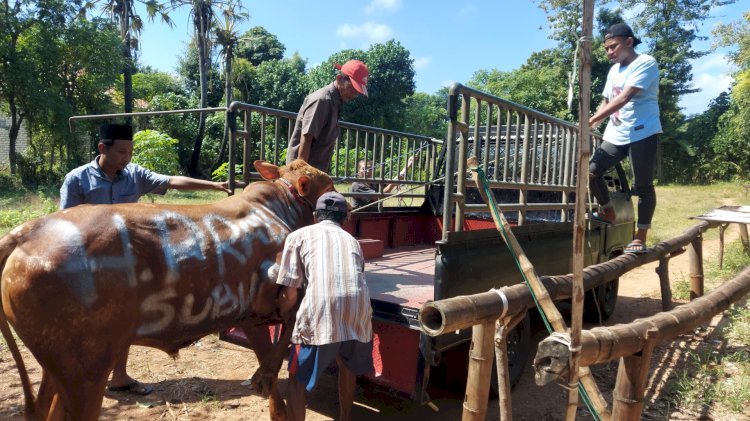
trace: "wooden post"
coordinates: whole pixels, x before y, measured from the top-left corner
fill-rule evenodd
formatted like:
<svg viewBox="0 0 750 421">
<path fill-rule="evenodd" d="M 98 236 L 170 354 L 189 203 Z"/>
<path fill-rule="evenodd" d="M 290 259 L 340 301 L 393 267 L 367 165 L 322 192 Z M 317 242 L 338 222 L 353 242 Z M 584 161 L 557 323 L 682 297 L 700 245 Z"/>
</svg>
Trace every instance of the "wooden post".
<svg viewBox="0 0 750 421">
<path fill-rule="evenodd" d="M 740 235 L 741 240 L 745 253 L 749 253 L 750 255 L 750 239 L 748 235 L 748 229 L 746 224 L 738 224 Z"/>
<path fill-rule="evenodd" d="M 688 252 L 690 272 L 690 299 L 692 300 L 704 295 L 704 275 L 702 249 L 702 234 L 694 238 L 688 247 Z"/>
<path fill-rule="evenodd" d="M 656 269 L 660 282 L 662 306 L 662 311 L 668 311 L 672 309 L 672 297 L 669 274 L 669 268 L 668 268 L 670 257 L 660 257 L 659 261 L 659 265 Z"/>
<path fill-rule="evenodd" d="M 469 357 L 469 362 L 467 383 L 465 400 L 463 406 L 462 421 L 484 421 L 487 413 L 489 390 L 493 359 L 493 345 L 495 333 L 495 322 L 476 325 L 472 328 L 473 335 Z"/>
<path fill-rule="evenodd" d="M 616 381 L 615 389 L 613 392 L 613 406 L 612 419 L 620 421 L 640 421 L 643 408 L 643 399 L 646 386 L 652 353 L 654 347 L 656 342 L 655 337 L 656 329 L 650 329 L 647 333 L 644 349 L 640 353 L 630 356 L 621 358 Z"/>
<path fill-rule="evenodd" d="M 719 269 L 723 268 L 724 246 L 724 241 L 725 235 L 724 237 L 725 230 L 728 224 L 723 224 L 718 226 L 719 232 L 719 238 L 720 242 L 719 247 Z"/>
<path fill-rule="evenodd" d="M 580 85 L 579 106 L 579 134 L 578 138 L 579 150 L 576 174 L 576 189 L 575 218 L 573 230 L 573 273 L 572 296 L 571 337 L 570 348 L 568 401 L 566 415 L 566 420 L 570 421 L 575 420 L 579 401 L 578 391 L 580 351 L 584 294 L 583 280 L 585 234 L 585 224 L 584 215 L 586 207 L 585 201 L 587 196 L 588 180 L 588 167 L 590 155 L 590 144 L 591 140 L 589 123 L 590 107 L 590 91 L 591 55 L 593 16 L 593 0 L 583 0 L 583 11 L 582 36 L 580 41 L 580 64 L 579 81 Z"/>
</svg>

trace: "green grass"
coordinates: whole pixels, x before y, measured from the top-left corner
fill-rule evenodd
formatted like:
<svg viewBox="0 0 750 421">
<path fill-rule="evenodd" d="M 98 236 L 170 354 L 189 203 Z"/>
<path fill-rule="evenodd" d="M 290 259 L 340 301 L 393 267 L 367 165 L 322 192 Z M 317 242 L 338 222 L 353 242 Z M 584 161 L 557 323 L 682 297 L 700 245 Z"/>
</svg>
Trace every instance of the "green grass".
<svg viewBox="0 0 750 421">
<path fill-rule="evenodd" d="M 723 267 L 719 269 L 719 264 L 718 259 L 704 259 L 704 288 L 707 293 L 724 282 L 732 278 L 739 272 L 750 265 L 750 256 L 745 251 L 741 241 L 738 239 L 725 245 Z M 673 298 L 680 300 L 688 300 L 690 297 L 690 283 L 689 279 L 680 279 L 675 282 L 673 286 Z"/>
<path fill-rule="evenodd" d="M 670 391 L 670 405 L 696 413 L 704 413 L 709 412 L 713 415 L 731 414 L 726 419 L 748 419 L 750 415 L 750 347 L 748 347 L 750 330 L 750 310 L 745 301 L 734 305 L 724 314 L 728 321 L 714 333 L 719 339 L 712 341 L 710 346 L 704 346 L 697 352 L 690 354 L 687 365 L 678 372 L 674 380 L 667 387 Z"/>
<path fill-rule="evenodd" d="M 704 186 L 669 185 L 656 187 L 657 204 L 648 242 L 652 244 L 675 237 L 699 221 L 689 218 L 692 216 L 698 216 L 712 209 L 725 205 L 750 204 L 750 197 L 744 195 L 744 190 L 740 184 L 727 182 Z M 718 238 L 718 230 L 710 230 L 705 234 L 706 239 Z M 638 199 L 634 196 L 634 206 Z"/>
</svg>

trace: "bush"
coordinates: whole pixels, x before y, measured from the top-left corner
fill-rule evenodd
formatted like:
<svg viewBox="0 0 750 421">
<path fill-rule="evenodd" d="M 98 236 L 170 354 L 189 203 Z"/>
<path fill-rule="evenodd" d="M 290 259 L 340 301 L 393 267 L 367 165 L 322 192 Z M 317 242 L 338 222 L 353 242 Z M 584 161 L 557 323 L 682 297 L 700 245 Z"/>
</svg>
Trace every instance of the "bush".
<svg viewBox="0 0 750 421">
<path fill-rule="evenodd" d="M 30 148 L 26 152 L 17 155 L 17 175 L 21 181 L 22 185 L 27 188 L 33 190 L 42 187 L 55 187 L 59 188 L 65 175 L 59 167 L 53 168 L 46 167 L 44 159 L 40 156 L 33 156 Z"/>
<path fill-rule="evenodd" d="M 10 174 L 10 169 L 8 165 L 0 165 L 0 191 L 11 191 L 18 190 L 21 186 L 18 178 L 15 177 Z"/>
<path fill-rule="evenodd" d="M 212 177 L 211 177 L 213 181 L 225 181 L 229 178 L 228 174 L 228 170 L 229 166 L 228 162 L 223 162 L 217 169 L 212 172 Z M 235 164 L 235 176 L 241 178 L 243 169 L 243 164 Z"/>
<path fill-rule="evenodd" d="M 171 175 L 179 174 L 180 170 L 178 156 L 176 148 L 178 141 L 160 132 L 153 130 L 145 130 L 135 133 L 133 141 L 134 145 L 132 162 L 142 166 L 160 174 Z"/>
</svg>

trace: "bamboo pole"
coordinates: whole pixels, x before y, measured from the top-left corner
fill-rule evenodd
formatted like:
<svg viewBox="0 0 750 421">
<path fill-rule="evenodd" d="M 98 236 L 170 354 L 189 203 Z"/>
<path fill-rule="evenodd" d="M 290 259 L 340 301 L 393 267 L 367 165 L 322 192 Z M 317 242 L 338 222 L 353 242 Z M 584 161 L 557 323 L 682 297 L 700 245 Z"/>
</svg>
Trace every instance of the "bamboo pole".
<svg viewBox="0 0 750 421">
<path fill-rule="evenodd" d="M 495 357 L 497 372 L 497 380 L 499 395 L 499 412 L 501 421 L 512 421 L 512 403 L 510 391 L 510 383 L 508 366 L 507 345 L 506 337 L 509 330 L 505 323 L 499 320 L 496 322 L 495 341 Z"/>
<path fill-rule="evenodd" d="M 493 347 L 495 332 L 495 323 L 491 322 L 473 326 L 473 332 L 469 360 L 468 374 L 465 400 L 463 406 L 462 421 L 484 421 L 487 413 L 489 388 L 490 384 L 494 350 Z"/>
<path fill-rule="evenodd" d="M 535 306 L 528 287 L 522 283 L 487 292 L 450 298 L 426 303 L 420 310 L 419 319 L 422 330 L 430 336 L 438 336 L 445 333 L 471 327 L 475 324 L 491 322 L 499 318 L 519 313 Z M 674 257 L 684 251 L 684 247 L 689 245 L 704 232 L 715 226 L 706 221 L 701 221 L 678 236 L 655 245 L 648 254 L 640 256 L 625 254 L 605 262 L 587 267 L 583 273 L 584 288 L 588 290 L 606 283 L 619 277 L 633 269 L 666 256 Z M 571 293 L 572 275 L 558 275 L 554 276 L 540 276 L 540 281 L 552 299 L 557 300 L 569 298 Z"/>
<path fill-rule="evenodd" d="M 584 293 L 583 280 L 585 234 L 585 223 L 584 218 L 586 193 L 588 185 L 588 165 L 590 154 L 590 130 L 588 118 L 590 113 L 591 40 L 593 20 L 593 0 L 583 0 L 583 8 L 582 37 L 580 41 L 581 51 L 581 62 L 579 78 L 580 85 L 579 106 L 579 150 L 576 175 L 576 187 L 575 218 L 573 232 L 573 266 L 572 303 L 570 354 L 569 366 L 568 397 L 566 420 L 575 420 L 578 406 L 578 387 L 580 338 L 583 321 L 582 321 Z"/>
<path fill-rule="evenodd" d="M 717 314 L 727 309 L 730 305 L 746 296 L 750 291 L 750 265 L 734 278 L 726 282 L 706 295 L 675 308 L 668 312 L 662 312 L 647 318 L 639 319 L 628 324 L 622 324 L 609 327 L 599 327 L 582 332 L 581 366 L 606 363 L 622 357 L 633 355 L 643 351 L 648 338 L 647 334 L 650 329 L 655 329 L 654 339 L 660 341 L 670 340 L 710 320 Z M 540 343 L 535 360 L 535 369 L 538 375 L 544 375 L 548 379 L 555 380 L 555 367 L 564 366 L 568 358 L 568 346 L 546 339 Z M 559 374 L 564 375 L 558 368 Z"/>
<path fill-rule="evenodd" d="M 500 421 L 512 421 L 512 410 L 510 378 L 508 364 L 507 335 L 514 327 L 526 317 L 526 312 L 522 312 L 512 317 L 506 318 L 504 320 L 498 319 L 495 324 L 495 360 L 497 371 L 497 382 L 498 386 Z"/>
<path fill-rule="evenodd" d="M 480 168 L 478 168 L 476 158 L 471 158 L 466 166 L 471 169 L 474 180 L 483 199 L 488 205 L 498 230 L 517 259 L 517 263 L 535 296 L 539 305 L 543 310 L 553 329 L 558 332 L 566 332 L 567 328 L 563 319 L 540 280 L 533 266 L 521 247 L 513 233 L 509 224 L 503 215 L 497 209 L 494 197 L 488 197 L 485 191 L 487 187 L 486 179 L 479 175 Z M 595 410 L 603 419 L 609 420 L 611 416 L 607 404 L 597 386 L 588 368 L 582 368 L 580 373 L 584 387 L 589 395 Z"/>
<path fill-rule="evenodd" d="M 703 295 L 704 291 L 704 275 L 702 249 L 702 236 L 696 236 L 691 242 L 688 248 L 688 253 L 689 261 L 691 286 L 690 291 L 690 299 L 693 300 Z"/>
<path fill-rule="evenodd" d="M 650 329 L 646 334 L 646 345 L 641 353 L 621 358 L 618 370 L 616 384 L 613 393 L 613 419 L 620 421 L 640 421 L 643 408 L 643 400 L 647 383 L 651 359 L 656 342 L 656 333 L 655 329 Z"/>
<path fill-rule="evenodd" d="M 668 311 L 672 309 L 672 296 L 669 275 L 669 256 L 660 258 L 659 265 L 656 270 L 659 277 L 660 283 L 662 307 L 662 311 Z"/>
</svg>

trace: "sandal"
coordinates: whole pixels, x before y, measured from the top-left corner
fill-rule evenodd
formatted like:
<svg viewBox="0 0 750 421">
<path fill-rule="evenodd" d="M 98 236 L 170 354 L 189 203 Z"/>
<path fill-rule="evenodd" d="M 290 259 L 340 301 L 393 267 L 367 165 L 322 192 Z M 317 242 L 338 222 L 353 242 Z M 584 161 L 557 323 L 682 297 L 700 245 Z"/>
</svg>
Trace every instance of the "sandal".
<svg viewBox="0 0 750 421">
<path fill-rule="evenodd" d="M 120 386 L 108 386 L 106 390 L 113 392 L 124 392 L 144 396 L 150 394 L 153 390 L 153 386 L 136 381 Z"/>
<path fill-rule="evenodd" d="M 636 239 L 630 242 L 624 249 L 624 253 L 639 254 L 647 253 L 649 250 L 641 240 Z"/>
</svg>

